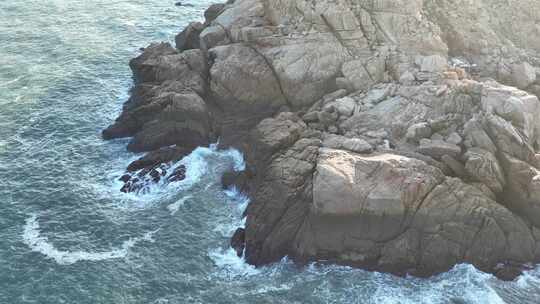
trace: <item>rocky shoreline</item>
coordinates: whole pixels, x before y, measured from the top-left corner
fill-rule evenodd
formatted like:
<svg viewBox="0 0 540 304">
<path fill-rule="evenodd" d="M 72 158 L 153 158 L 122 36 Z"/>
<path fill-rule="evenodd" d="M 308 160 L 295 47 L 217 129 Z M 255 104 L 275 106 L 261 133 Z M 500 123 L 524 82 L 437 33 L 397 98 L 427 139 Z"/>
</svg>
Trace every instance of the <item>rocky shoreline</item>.
<svg viewBox="0 0 540 304">
<path fill-rule="evenodd" d="M 341 264 L 402 275 L 428 276 L 448 270 L 457 263 L 469 263 L 502 279 L 513 279 L 531 264 L 540 262 L 540 99 L 540 26 L 540 3 L 532 0 L 493 1 L 375 0 L 305 1 L 238 0 L 212 6 L 205 12 L 205 23 L 193 22 L 176 37 L 176 48 L 166 43 L 152 44 L 130 63 L 136 82 L 119 118 L 102 133 L 105 139 L 132 137 L 127 149 L 148 154 L 128 167 L 123 192 L 140 192 L 145 182 L 156 182 L 167 176 L 167 183 L 185 179 L 185 168 L 170 166 L 199 146 L 219 141 L 221 147 L 234 147 L 245 153 L 247 170 L 224 175 L 224 186 L 235 185 L 253 198 L 246 211 L 247 225 L 236 232 L 231 243 L 247 262 L 257 266 L 275 262 L 286 256 L 299 263 L 317 261 Z"/>
</svg>

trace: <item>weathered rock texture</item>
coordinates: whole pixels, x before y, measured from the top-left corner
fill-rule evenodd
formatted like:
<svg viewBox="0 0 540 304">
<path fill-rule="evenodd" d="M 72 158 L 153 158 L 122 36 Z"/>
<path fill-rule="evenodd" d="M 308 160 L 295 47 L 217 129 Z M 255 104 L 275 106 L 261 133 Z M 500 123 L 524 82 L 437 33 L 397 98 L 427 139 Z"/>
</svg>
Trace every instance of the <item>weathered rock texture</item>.
<svg viewBox="0 0 540 304">
<path fill-rule="evenodd" d="M 506 279 L 514 277 L 527 263 L 540 262 L 540 110 L 539 94 L 540 2 L 533 0 L 492 1 L 400 0 L 238 0 L 210 7 L 204 23 L 193 23 L 176 37 L 176 49 L 167 44 L 153 44 L 130 63 L 137 83 L 118 120 L 103 132 L 104 138 L 133 137 L 127 149 L 134 151 L 153 151 L 173 145 L 186 150 L 220 139 L 221 146 L 235 146 L 244 152 L 249 166 L 244 174 L 227 175 L 227 186 L 237 180 L 253 199 L 246 212 L 247 225 L 234 236 L 232 244 L 251 264 L 262 265 L 289 256 L 297 262 L 326 261 L 401 274 L 425 276 L 447 270 L 457 263 L 466 262 Z M 143 171 L 160 165 L 160 153 L 140 160 Z M 171 162 L 176 154 L 172 153 L 161 162 Z"/>
</svg>

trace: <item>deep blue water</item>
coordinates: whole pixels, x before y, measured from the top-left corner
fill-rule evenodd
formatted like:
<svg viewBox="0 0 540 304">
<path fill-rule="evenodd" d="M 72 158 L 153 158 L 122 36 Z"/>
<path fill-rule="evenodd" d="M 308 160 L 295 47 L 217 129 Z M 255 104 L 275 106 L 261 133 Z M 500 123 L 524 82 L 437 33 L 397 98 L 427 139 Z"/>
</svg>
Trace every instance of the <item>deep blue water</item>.
<svg viewBox="0 0 540 304">
<path fill-rule="evenodd" d="M 190 21 L 202 18 L 202 11 L 212 0 L 190 0 L 194 7 L 177 7 L 170 0 L 2 0 L 0 8 L 0 304 L 39 303 L 303 303 L 540 303 L 540 270 L 530 272 L 515 282 L 505 283 L 463 264 L 450 272 L 427 280 L 397 277 L 334 266 L 297 268 L 287 261 L 259 269 L 248 266 L 228 249 L 228 238 L 241 223 L 240 215 L 248 199 L 231 191 L 226 193 L 221 190 L 219 179 L 222 172 L 232 167 L 242 168 L 242 157 L 236 151 L 217 151 L 211 147 L 200 148 L 182 162 L 188 165 L 188 179 L 175 187 L 155 186 L 148 195 L 122 195 L 117 180 L 129 162 L 139 156 L 125 151 L 126 140 L 107 142 L 101 140 L 100 133 L 118 114 L 132 84 L 128 61 L 137 54 L 139 48 L 155 41 L 170 41 Z"/>
</svg>

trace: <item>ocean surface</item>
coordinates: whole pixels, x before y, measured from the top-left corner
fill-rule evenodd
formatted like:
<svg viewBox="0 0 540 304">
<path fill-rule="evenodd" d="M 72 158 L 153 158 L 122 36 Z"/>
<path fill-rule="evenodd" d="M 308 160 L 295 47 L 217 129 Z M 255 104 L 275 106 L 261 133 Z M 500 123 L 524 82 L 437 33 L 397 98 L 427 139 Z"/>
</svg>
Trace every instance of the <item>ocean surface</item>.
<svg viewBox="0 0 540 304">
<path fill-rule="evenodd" d="M 244 167 L 241 154 L 234 150 L 218 151 L 212 146 L 199 148 L 182 161 L 188 166 L 187 179 L 174 186 L 156 186 L 144 195 L 122 194 L 118 180 L 129 162 L 140 156 L 126 152 L 126 140 L 104 142 L 99 134 L 118 114 L 132 84 L 128 61 L 152 41 L 170 41 L 190 21 L 201 19 L 204 8 L 213 1 L 187 0 L 193 7 L 177 7 L 172 0 L 1 0 L 0 5 L 0 304 L 121 303 L 404 303 L 540 303 L 540 269 L 529 272 L 514 282 L 502 282 L 467 265 L 461 265 L 449 272 L 429 279 L 402 278 L 343 267 L 312 265 L 299 269 L 285 259 L 277 264 L 257 269 L 245 264 L 228 246 L 229 238 L 237 227 L 242 225 L 241 213 L 250 199 L 234 191 L 222 191 L 219 182 L 222 171 Z"/>
</svg>

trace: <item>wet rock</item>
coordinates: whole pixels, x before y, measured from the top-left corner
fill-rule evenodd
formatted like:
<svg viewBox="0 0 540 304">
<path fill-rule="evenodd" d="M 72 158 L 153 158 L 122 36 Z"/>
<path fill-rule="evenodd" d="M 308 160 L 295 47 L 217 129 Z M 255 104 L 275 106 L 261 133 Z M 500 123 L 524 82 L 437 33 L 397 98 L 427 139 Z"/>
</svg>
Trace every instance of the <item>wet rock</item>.
<svg viewBox="0 0 540 304">
<path fill-rule="evenodd" d="M 182 181 L 186 178 L 186 170 L 187 170 L 185 165 L 181 165 L 177 167 L 173 172 L 167 179 L 168 182 L 170 183 Z"/>
<path fill-rule="evenodd" d="M 176 147 L 168 147 L 153 151 L 138 159 L 131 163 L 127 168 L 127 172 L 135 172 L 144 169 L 152 169 L 158 166 L 158 165 L 177 161 L 188 155 L 191 152 L 190 149 L 174 146 Z"/>
<path fill-rule="evenodd" d="M 242 257 L 245 247 L 245 229 L 241 228 L 238 228 L 235 232 L 231 238 L 230 244 L 232 248 L 236 251 L 238 257 Z"/>
<path fill-rule="evenodd" d="M 129 174 L 125 174 L 119 178 L 119 180 L 125 183 L 129 181 L 131 179 L 131 175 Z"/>
<path fill-rule="evenodd" d="M 138 178 L 132 178 L 125 183 L 120 190 L 120 191 L 124 193 L 128 193 L 139 192 L 142 188 L 143 190 L 144 185 L 140 179 Z"/>
<path fill-rule="evenodd" d="M 495 276 L 499 279 L 505 281 L 512 281 L 519 277 L 523 272 L 527 270 L 531 270 L 531 268 L 526 265 L 509 262 L 498 264 L 495 271 Z"/>
<path fill-rule="evenodd" d="M 223 189 L 229 189 L 234 187 L 241 193 L 249 193 L 249 180 L 250 176 L 249 176 L 248 172 L 244 171 L 239 172 L 235 171 L 230 171 L 224 173 L 221 179 Z"/>
</svg>

